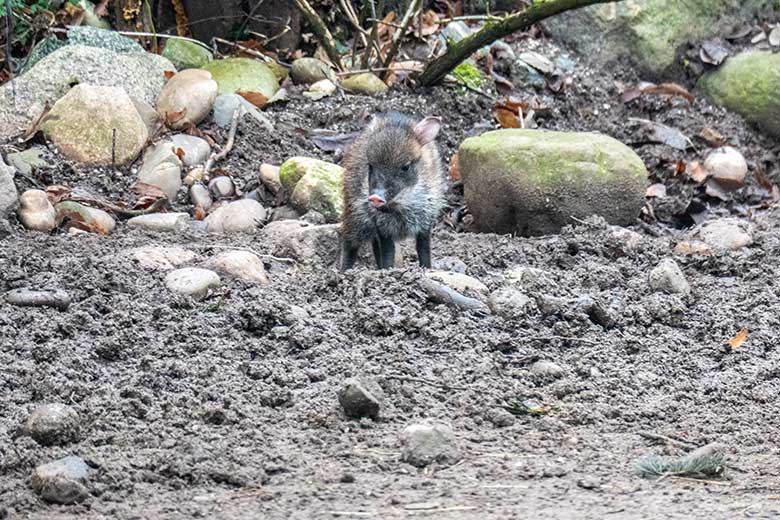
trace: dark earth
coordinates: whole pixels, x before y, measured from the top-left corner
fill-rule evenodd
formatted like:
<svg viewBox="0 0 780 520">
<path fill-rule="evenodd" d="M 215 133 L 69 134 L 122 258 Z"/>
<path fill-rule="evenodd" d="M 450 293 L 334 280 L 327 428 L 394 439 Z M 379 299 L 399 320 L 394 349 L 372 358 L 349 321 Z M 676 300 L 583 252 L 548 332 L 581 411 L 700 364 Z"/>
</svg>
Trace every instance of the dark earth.
<svg viewBox="0 0 780 520">
<path fill-rule="evenodd" d="M 777 351 L 780 316 L 780 214 L 762 195 L 754 173 L 777 180 L 778 145 L 707 101 L 647 95 L 623 105 L 615 80 L 631 85 L 639 80 L 628 67 L 598 67 L 546 40 L 519 38 L 515 50 L 538 47 L 550 58 L 563 51 L 575 62 L 572 87 L 561 93 L 517 89 L 516 98 L 537 97 L 549 110 L 535 119 L 540 128 L 603 132 L 633 146 L 646 163 L 652 181 L 666 184 L 668 198 L 655 200 L 632 228 L 640 237 L 634 243 L 595 219 L 573 223 L 559 235 L 531 238 L 467 233 L 459 185 L 452 187 L 451 208 L 433 235 L 434 260 L 453 256 L 492 290 L 506 285 L 502 273 L 516 266 L 535 267 L 546 273 L 529 289 L 532 297 L 558 302 L 559 307 L 543 315 L 536 305 L 520 320 L 462 310 L 428 300 L 412 248 L 405 247 L 405 267 L 381 273 L 362 267 L 341 275 L 334 265 L 279 262 L 265 256 L 271 284 L 259 287 L 224 277 L 221 289 L 202 302 L 173 295 L 164 285 L 165 271 L 147 271 L 128 256 L 134 247 L 177 245 L 199 253 L 194 265 L 228 248 L 247 248 L 264 255 L 274 251 L 274 244 L 253 235 L 159 234 L 119 227 L 111 236 L 27 233 L 16 222 L 0 243 L 0 292 L 21 287 L 66 290 L 74 300 L 66 311 L 0 305 L 0 518 L 264 518 L 271 519 L 366 518 L 507 519 L 780 518 L 780 450 L 774 443 L 779 430 L 780 358 Z M 250 188 L 262 163 L 280 164 L 286 157 L 303 154 L 338 161 L 339 155 L 319 149 L 308 136 L 314 128 L 354 133 L 374 112 L 392 110 L 444 118 L 439 145 L 447 162 L 465 137 L 494 127 L 490 98 L 451 86 L 417 93 L 402 86 L 375 98 L 347 95 L 311 103 L 292 86 L 289 102 L 266 109 L 278 128 L 272 135 L 248 119 L 241 122 L 235 148 L 219 167 Z M 673 169 L 677 161 L 703 160 L 713 145 L 697 137 L 706 127 L 720 133 L 749 160 L 748 185 L 722 202 Z M 633 464 L 647 455 L 684 455 L 677 445 L 652 442 L 638 432 L 669 436 L 697 446 L 719 441 L 729 449 L 723 478 L 649 480 L 637 475 Z M 48 505 L 30 487 L 30 474 L 37 465 L 68 455 L 79 455 L 90 465 L 89 499 L 75 506 Z M 464 456 L 458 463 L 418 469 L 400 460 L 400 435 L 406 426 L 427 419 L 451 425 Z M 755 243 L 740 250 L 701 255 L 675 255 L 673 250 L 697 221 L 722 215 L 751 221 Z M 129 167 L 117 172 L 71 166 L 51 152 L 49 169 L 35 173 L 44 185 L 63 184 L 115 201 L 127 196 L 135 178 Z M 55 402 L 71 405 L 83 420 L 77 441 L 45 448 L 17 431 L 37 405 Z M 351 377 L 375 378 L 387 397 L 379 421 L 346 419 L 336 395 Z M 651 292 L 649 270 L 666 257 L 675 257 L 692 287 L 689 297 Z M 675 127 L 691 138 L 695 147 L 681 152 L 662 144 L 648 144 L 630 118 L 649 119 Z M 551 361 L 562 369 L 559 375 L 539 375 L 530 369 L 536 361 Z M 538 403 L 541 414 L 511 414 L 518 402 Z M 750 333 L 737 350 L 726 342 L 745 326 Z M 608 319 L 581 310 L 583 298 L 601 308 Z M 183 194 L 173 209 L 193 211 Z M 17 178 L 20 191 L 34 186 Z M 206 126 L 220 140 L 225 132 Z"/>
</svg>

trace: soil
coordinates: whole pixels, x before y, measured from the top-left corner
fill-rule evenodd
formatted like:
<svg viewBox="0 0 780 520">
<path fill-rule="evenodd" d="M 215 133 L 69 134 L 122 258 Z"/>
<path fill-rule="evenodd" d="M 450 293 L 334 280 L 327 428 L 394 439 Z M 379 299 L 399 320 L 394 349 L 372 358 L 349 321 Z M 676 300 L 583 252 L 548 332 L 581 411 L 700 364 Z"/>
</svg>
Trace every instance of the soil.
<svg viewBox="0 0 780 520">
<path fill-rule="evenodd" d="M 330 265 L 292 265 L 268 261 L 270 285 L 258 287 L 227 278 L 213 296 L 198 302 L 173 295 L 163 285 L 164 272 L 143 269 L 127 256 L 132 247 L 175 244 L 198 252 L 197 262 L 233 246 L 268 254 L 274 246 L 252 235 L 156 234 L 120 227 L 110 236 L 30 233 L 15 224 L 0 248 L 0 292 L 20 287 L 65 289 L 74 301 L 66 311 L 0 305 L 0 476 L 0 518 L 263 518 L 272 519 L 429 517 L 438 519 L 575 518 L 780 518 L 780 451 L 772 442 L 780 426 L 776 403 L 780 394 L 779 315 L 780 228 L 777 209 L 767 209 L 753 174 L 760 168 L 771 179 L 779 148 L 736 117 L 697 99 L 691 107 L 683 100 L 650 95 L 622 105 L 614 81 L 637 82 L 630 69 L 601 69 L 550 42 L 520 39 L 513 46 L 568 53 L 575 62 L 572 88 L 562 93 L 518 91 L 517 98 L 536 96 L 551 109 L 536 121 L 544 129 L 601 131 L 633 145 L 648 166 L 653 181 L 666 183 L 670 202 L 651 201 L 657 221 L 648 214 L 633 228 L 642 238 L 632 246 L 596 219 L 566 227 L 560 235 L 530 238 L 467 233 L 457 185 L 451 195 L 452 211 L 434 233 L 434 258 L 455 257 L 491 290 L 507 285 L 502 273 L 515 266 L 537 267 L 547 275 L 529 293 L 562 304 L 545 316 L 536 306 L 519 320 L 465 311 L 428 300 L 408 247 L 404 268 L 381 272 L 363 268 L 341 275 Z M 288 103 L 267 109 L 278 128 L 272 135 L 248 120 L 239 129 L 236 147 L 220 167 L 241 185 L 252 184 L 262 162 L 278 164 L 293 154 L 339 160 L 306 137 L 315 128 L 356 132 L 371 113 L 388 109 L 444 117 L 441 151 L 447 161 L 465 137 L 492 127 L 490 98 L 446 86 L 415 94 L 401 87 L 375 98 L 349 95 L 310 103 L 293 86 Z M 651 293 L 646 276 L 700 218 L 724 215 L 751 220 L 755 242 L 742 250 L 703 256 L 675 256 L 693 289 L 690 297 Z M 703 160 L 711 146 L 696 137 L 705 127 L 718 131 L 747 157 L 751 171 L 747 187 L 722 202 L 674 171 L 676 160 Z M 682 455 L 677 445 L 649 442 L 639 431 L 671 436 L 699 446 L 716 441 L 728 446 L 728 465 L 723 479 L 640 479 L 633 464 L 647 455 Z M 82 456 L 92 468 L 89 500 L 77 506 L 45 504 L 29 486 L 34 466 L 70 454 Z M 399 435 L 407 425 L 426 420 L 451 424 L 464 456 L 458 464 L 418 469 L 401 461 Z M 15 432 L 35 406 L 48 402 L 69 403 L 83 418 L 80 439 L 63 447 L 45 447 Z M 125 197 L 135 179 L 132 170 L 80 169 L 50 153 L 51 170 L 36 173 L 43 184 L 65 184 L 114 200 Z M 387 396 L 379 420 L 346 420 L 336 395 L 350 377 L 375 378 Z M 630 117 L 664 122 L 693 138 L 696 148 L 682 152 L 660 144 L 642 144 Z M 560 376 L 537 376 L 530 366 L 543 359 L 561 367 Z M 506 408 L 528 401 L 539 404 L 544 413 L 513 416 Z M 576 303 L 589 296 L 611 319 L 588 316 Z M 745 326 L 748 338 L 737 350 L 726 342 Z M 182 196 L 175 209 L 193 210 Z M 205 125 L 219 140 L 225 134 Z"/>
</svg>

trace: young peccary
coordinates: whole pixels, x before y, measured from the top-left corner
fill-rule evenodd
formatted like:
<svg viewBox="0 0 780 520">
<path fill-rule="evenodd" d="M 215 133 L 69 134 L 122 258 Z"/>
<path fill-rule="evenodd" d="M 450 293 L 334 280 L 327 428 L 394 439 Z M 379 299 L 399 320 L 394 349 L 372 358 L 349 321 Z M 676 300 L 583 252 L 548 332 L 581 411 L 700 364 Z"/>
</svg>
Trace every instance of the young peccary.
<svg viewBox="0 0 780 520">
<path fill-rule="evenodd" d="M 418 259 L 421 266 L 431 267 L 430 241 L 432 229 L 444 204 L 445 181 L 441 169 L 439 155 L 434 141 L 440 129 L 440 119 L 433 117 L 427 117 L 416 123 L 407 117 L 396 112 L 376 116 L 361 135 L 354 141 L 346 153 L 342 165 L 345 169 L 343 188 L 344 211 L 341 229 L 342 241 L 341 270 L 348 270 L 354 265 L 361 244 L 370 240 L 378 269 L 394 267 L 395 241 L 415 235 Z"/>
</svg>

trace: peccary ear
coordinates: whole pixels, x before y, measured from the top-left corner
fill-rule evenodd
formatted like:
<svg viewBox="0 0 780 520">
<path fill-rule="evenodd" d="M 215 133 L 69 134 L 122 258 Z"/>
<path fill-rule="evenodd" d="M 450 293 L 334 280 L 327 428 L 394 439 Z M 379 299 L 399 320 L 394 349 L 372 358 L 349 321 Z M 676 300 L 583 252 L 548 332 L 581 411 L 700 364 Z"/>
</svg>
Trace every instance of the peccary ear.
<svg viewBox="0 0 780 520">
<path fill-rule="evenodd" d="M 414 126 L 414 132 L 421 145 L 425 145 L 433 141 L 437 136 L 441 126 L 441 118 L 430 116 L 423 119 Z"/>
</svg>

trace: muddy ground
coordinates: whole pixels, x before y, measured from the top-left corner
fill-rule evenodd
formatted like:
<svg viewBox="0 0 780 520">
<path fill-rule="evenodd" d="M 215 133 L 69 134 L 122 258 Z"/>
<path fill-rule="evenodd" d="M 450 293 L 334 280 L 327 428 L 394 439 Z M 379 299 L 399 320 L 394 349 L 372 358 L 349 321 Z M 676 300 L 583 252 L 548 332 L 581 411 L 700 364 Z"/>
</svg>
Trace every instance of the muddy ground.
<svg viewBox="0 0 780 520">
<path fill-rule="evenodd" d="M 519 321 L 477 314 L 428 301 L 410 250 L 404 268 L 382 273 L 362 268 L 342 276 L 333 266 L 268 263 L 270 286 L 255 286 L 224 278 L 220 291 L 200 303 L 172 295 L 163 285 L 164 272 L 146 271 L 127 256 L 132 247 L 175 244 L 198 252 L 196 263 L 231 246 L 269 253 L 274 246 L 254 236 L 147 233 L 121 226 L 109 237 L 24 232 L 18 224 L 0 243 L 0 292 L 19 287 L 65 289 L 74 299 L 68 311 L 0 305 L 0 518 L 433 518 L 440 519 L 577 518 L 780 518 L 780 451 L 774 443 L 779 428 L 780 357 L 778 351 L 780 229 L 777 209 L 762 209 L 753 175 L 758 166 L 771 178 L 778 146 L 746 126 L 740 119 L 697 99 L 691 107 L 683 100 L 645 97 L 623 106 L 613 81 L 636 82 L 631 69 L 598 69 L 569 52 L 575 63 L 573 88 L 561 94 L 537 93 L 551 111 L 537 122 L 542 128 L 601 131 L 635 146 L 656 181 L 667 183 L 669 202 L 653 202 L 658 217 L 634 228 L 642 240 L 631 245 L 596 222 L 576 223 L 559 235 L 532 239 L 460 232 L 459 218 L 439 226 L 433 240 L 434 258 L 455 257 L 492 290 L 507 284 L 501 273 L 519 264 L 546 271 L 531 293 L 570 301 L 589 296 L 607 309 L 615 324 L 606 328 L 570 304 L 545 317 L 535 308 Z M 492 126 L 489 98 L 449 87 L 419 93 L 397 90 L 377 98 L 350 96 L 307 104 L 293 88 L 290 103 L 268 109 L 278 128 L 273 136 L 248 121 L 240 129 L 236 148 L 221 168 L 246 183 L 255 178 L 260 164 L 300 154 L 339 159 L 317 148 L 305 134 L 315 128 L 356 131 L 371 112 L 391 109 L 445 118 L 440 147 L 448 160 L 464 137 Z M 745 249 L 706 256 L 676 256 L 693 289 L 689 298 L 650 292 L 647 274 L 685 236 L 692 221 L 686 209 L 694 198 L 699 217 L 729 215 L 751 220 L 756 242 Z M 671 175 L 676 160 L 703 159 L 710 145 L 694 137 L 706 127 L 720 132 L 747 157 L 752 171 L 748 186 L 727 202 L 706 197 L 694 183 Z M 729 465 L 723 480 L 641 479 L 632 465 L 646 455 L 681 455 L 675 446 L 655 444 L 637 435 L 641 431 L 676 437 L 697 445 L 718 441 L 729 447 Z M 92 468 L 89 500 L 73 507 L 46 504 L 31 490 L 29 476 L 35 465 L 69 454 L 82 456 Z M 428 418 L 452 425 L 465 457 L 458 464 L 420 470 L 400 461 L 399 434 L 406 426 Z M 50 401 L 71 404 L 83 419 L 80 440 L 62 447 L 44 447 L 14 432 L 36 405 Z M 126 197 L 133 171 L 83 170 L 50 156 L 53 168 L 38 175 L 43 184 L 67 184 L 110 198 Z M 375 377 L 388 398 L 380 421 L 345 419 L 336 393 L 351 376 Z M 693 138 L 697 148 L 682 153 L 660 144 L 641 144 L 629 117 L 652 119 L 674 126 Z M 504 407 L 526 400 L 541 404 L 547 414 L 513 416 Z M 550 360 L 564 369 L 559 378 L 533 375 L 529 367 L 538 360 Z M 734 351 L 726 341 L 744 327 L 750 329 L 746 343 Z M 514 46 L 554 49 L 549 42 L 519 40 Z M 457 186 L 450 197 L 455 209 L 459 203 Z M 192 211 L 182 196 L 177 207 Z"/>
</svg>

